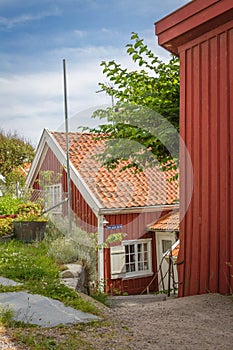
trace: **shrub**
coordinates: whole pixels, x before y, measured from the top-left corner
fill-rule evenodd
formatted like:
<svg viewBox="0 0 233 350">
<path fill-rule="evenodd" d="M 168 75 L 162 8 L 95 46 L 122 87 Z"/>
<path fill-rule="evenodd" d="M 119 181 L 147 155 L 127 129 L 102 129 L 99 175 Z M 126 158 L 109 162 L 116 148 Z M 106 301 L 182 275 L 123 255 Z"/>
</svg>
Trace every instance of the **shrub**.
<svg viewBox="0 0 233 350">
<path fill-rule="evenodd" d="M 22 199 L 14 198 L 13 198 L 9 196 L 4 196 L 0 197 L 0 215 L 6 215 L 17 214 L 18 212 L 19 205 L 22 204 Z"/>
<path fill-rule="evenodd" d="M 4 219 L 0 219 L 0 237 L 10 235 L 13 233 L 13 226 L 12 222 L 13 222 L 12 218 L 2 218 Z"/>
<path fill-rule="evenodd" d="M 62 235 L 53 241 L 51 241 L 49 250 L 48 254 L 54 258 L 57 263 L 62 264 L 71 263 L 77 261 L 82 262 L 86 269 L 90 279 L 92 281 L 96 280 L 97 249 L 96 247 L 95 240 L 92 238 L 93 236 L 84 231 L 80 228 L 73 224 L 72 228 L 72 232 L 70 236 Z"/>
</svg>

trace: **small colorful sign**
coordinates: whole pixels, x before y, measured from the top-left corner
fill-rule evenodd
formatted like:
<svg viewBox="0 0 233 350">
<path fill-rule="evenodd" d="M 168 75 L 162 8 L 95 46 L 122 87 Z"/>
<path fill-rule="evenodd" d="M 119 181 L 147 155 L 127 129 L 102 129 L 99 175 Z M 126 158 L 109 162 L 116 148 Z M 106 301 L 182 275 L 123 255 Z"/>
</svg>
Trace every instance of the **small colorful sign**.
<svg viewBox="0 0 233 350">
<path fill-rule="evenodd" d="M 106 227 L 108 231 L 109 230 L 113 230 L 122 229 L 122 224 L 118 224 L 114 225 L 110 225 Z"/>
</svg>

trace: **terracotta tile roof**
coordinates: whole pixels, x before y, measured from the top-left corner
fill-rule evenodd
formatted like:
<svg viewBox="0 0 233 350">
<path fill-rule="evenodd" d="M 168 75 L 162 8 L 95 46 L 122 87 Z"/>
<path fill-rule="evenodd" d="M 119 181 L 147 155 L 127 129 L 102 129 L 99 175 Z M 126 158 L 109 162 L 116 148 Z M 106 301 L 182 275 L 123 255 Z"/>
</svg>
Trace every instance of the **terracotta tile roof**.
<svg viewBox="0 0 233 350">
<path fill-rule="evenodd" d="M 127 208 L 160 205 L 172 204 L 178 199 L 178 181 L 169 182 L 167 179 L 171 177 L 171 173 L 164 173 L 157 167 L 147 169 L 141 173 L 136 173 L 131 169 L 120 172 L 122 165 L 115 169 L 110 171 L 105 167 L 101 166 L 101 164 L 95 157 L 104 150 L 105 144 L 104 140 L 96 140 L 95 135 L 87 133 L 77 133 L 69 132 L 70 160 L 84 180 L 89 188 L 99 201 L 103 208 Z M 65 132 L 50 132 L 65 152 L 65 144 Z"/>
<path fill-rule="evenodd" d="M 177 211 L 170 213 L 164 216 L 158 220 L 154 223 L 150 225 L 149 226 L 149 230 L 155 231 L 179 231 L 179 223 L 180 221 L 179 216 L 179 212 L 177 209 Z"/>
</svg>

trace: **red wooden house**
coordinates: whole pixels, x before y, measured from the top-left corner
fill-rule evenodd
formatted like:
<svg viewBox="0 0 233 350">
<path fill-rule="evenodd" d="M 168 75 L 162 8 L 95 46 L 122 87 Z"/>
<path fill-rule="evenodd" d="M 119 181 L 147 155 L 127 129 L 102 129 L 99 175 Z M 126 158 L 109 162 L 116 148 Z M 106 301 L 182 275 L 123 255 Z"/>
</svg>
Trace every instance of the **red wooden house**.
<svg viewBox="0 0 233 350">
<path fill-rule="evenodd" d="M 156 31 L 160 45 L 180 57 L 181 69 L 180 73 L 181 83 L 180 110 L 180 133 L 190 154 L 193 166 L 193 193 L 191 202 L 188 208 L 186 202 L 191 190 L 190 181 L 190 171 L 186 163 L 187 157 L 181 144 L 180 165 L 180 211 L 183 218 L 180 227 L 180 237 L 181 241 L 179 259 L 180 263 L 178 272 L 180 285 L 178 295 L 183 296 L 209 292 L 232 293 L 233 287 L 233 217 L 232 213 L 233 193 L 233 158 L 231 154 L 233 147 L 233 14 L 233 0 L 195 0 L 156 23 Z"/>
<path fill-rule="evenodd" d="M 132 170 L 128 169 L 122 172 L 117 169 L 109 171 L 94 157 L 104 149 L 104 140 L 96 140 L 92 134 L 69 133 L 69 147 L 72 201 L 71 206 L 73 214 L 79 218 L 79 222 L 83 229 L 89 232 L 98 232 L 98 243 L 103 243 L 109 234 L 122 232 L 127 234 L 122 242 L 99 251 L 98 264 L 99 281 L 105 280 L 107 292 L 119 291 L 134 294 L 142 292 L 151 281 L 157 270 L 155 236 L 154 232 L 148 232 L 147 225 L 177 207 L 178 189 L 178 182 L 168 182 L 169 174 L 160 171 L 158 167 L 147 169 L 141 173 L 136 173 Z M 59 180 L 51 186 L 49 194 L 54 198 L 62 199 L 62 193 L 67 192 L 66 155 L 65 133 L 44 130 L 37 149 L 27 180 L 28 186 L 39 189 L 38 179 L 42 171 L 51 170 L 62 175 Z M 158 289 L 157 280 L 149 288 L 154 291 Z M 64 214 L 58 210 L 56 215 Z"/>
</svg>

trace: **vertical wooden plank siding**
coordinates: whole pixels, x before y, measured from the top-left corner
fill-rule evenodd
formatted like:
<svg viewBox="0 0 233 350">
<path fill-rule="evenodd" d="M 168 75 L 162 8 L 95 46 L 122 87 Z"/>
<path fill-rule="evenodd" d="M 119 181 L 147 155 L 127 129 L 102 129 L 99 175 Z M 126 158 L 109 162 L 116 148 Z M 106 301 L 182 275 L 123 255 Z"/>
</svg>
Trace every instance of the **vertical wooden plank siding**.
<svg viewBox="0 0 233 350">
<path fill-rule="evenodd" d="M 82 228 L 88 232 L 95 232 L 98 226 L 96 217 L 91 209 L 86 202 L 72 181 L 71 182 L 72 202 L 71 204 L 74 215 L 74 219 L 78 218 Z M 48 149 L 43 162 L 39 172 L 49 170 L 54 171 L 55 175 L 61 174 L 61 180 L 62 184 L 63 192 L 67 192 L 67 176 L 66 171 L 62 167 L 60 163 L 52 151 Z M 64 211 L 64 215 L 67 215 L 67 207 L 65 204 L 63 207 Z"/>
<path fill-rule="evenodd" d="M 233 101 L 232 103 L 233 95 L 233 63 L 232 65 L 233 59 L 233 44 L 232 44 L 230 45 L 229 46 L 228 54 L 229 64 L 229 94 L 231 101 L 231 102 L 229 106 L 229 125 L 230 131 L 229 135 L 230 139 L 229 141 L 230 145 L 230 151 L 233 150 Z M 232 212 L 231 210 L 230 214 L 229 233 L 230 231 L 229 244 L 229 249 L 230 259 L 227 265 L 229 271 L 230 287 L 230 292 L 232 295 L 233 291 L 233 217 Z M 229 184 L 230 208 L 233 208 L 233 162 L 231 157 L 230 160 L 230 184 Z M 233 29 L 231 29 L 230 31 L 229 29 L 229 34 L 228 39 L 230 43 L 233 43 Z"/>
<path fill-rule="evenodd" d="M 182 240 L 179 260 L 184 259 L 184 265 L 179 266 L 179 277 L 181 284 L 179 296 L 199 294 L 210 292 L 230 293 L 233 288 L 232 266 L 233 262 L 232 202 L 233 194 L 233 158 L 231 154 L 233 147 L 233 69 L 232 65 L 233 59 L 233 30 L 228 23 L 213 34 L 209 34 L 192 41 L 189 45 L 180 48 L 180 57 L 182 62 L 181 67 L 181 109 L 180 124 L 181 134 L 190 153 L 194 171 L 194 184 L 192 200 L 185 217 L 181 224 L 181 234 Z M 182 165 L 181 170 L 181 191 L 185 191 L 188 184 L 188 170 Z M 181 192 L 181 211 L 185 206 L 185 194 Z"/>
<path fill-rule="evenodd" d="M 185 283 L 186 289 L 189 288 L 188 294 L 196 294 L 196 289 L 199 288 L 200 282 L 199 278 L 200 270 L 200 208 L 201 202 L 197 192 L 201 184 L 200 167 L 200 134 L 201 130 L 200 109 L 201 108 L 200 104 L 193 102 L 199 99 L 202 93 L 201 86 L 199 82 L 201 74 L 202 74 L 200 66 L 200 47 L 196 45 L 194 48 L 188 50 L 192 52 L 187 57 L 191 73 L 187 72 L 187 79 L 192 79 L 192 85 L 186 80 L 186 86 L 191 86 L 191 94 L 187 97 L 190 102 L 188 115 L 191 114 L 191 118 L 189 120 L 189 128 L 191 128 L 187 134 L 187 135 L 191 135 L 192 149 L 191 155 L 194 172 L 193 204 L 192 208 L 193 212 L 192 225 L 193 229 L 187 234 L 190 235 L 189 246 L 189 250 L 187 253 L 186 257 L 191 256 L 192 265 L 189 261 L 189 269 L 185 275 L 186 279 L 188 278 L 188 282 Z"/>
<path fill-rule="evenodd" d="M 199 78 L 200 84 L 200 94 L 199 98 L 201 102 L 200 105 L 200 114 L 201 118 L 200 123 L 200 130 L 199 130 L 201 141 L 202 149 L 200 153 L 200 185 L 202 189 L 202 196 L 200 199 L 200 210 L 201 214 L 200 223 L 200 257 L 199 262 L 200 284 L 200 293 L 204 293 L 209 291 L 209 251 L 210 243 L 209 239 L 210 233 L 210 224 L 209 215 L 210 207 L 209 203 L 210 187 L 209 188 L 210 180 L 210 173 L 209 168 L 210 164 L 209 153 L 209 146 L 211 143 L 209 136 L 210 119 L 209 108 L 209 73 L 208 66 L 210 57 L 209 54 L 209 43 L 205 41 L 200 46 L 200 60 L 201 74 Z M 203 221 L 202 218 L 206 218 Z"/>
<path fill-rule="evenodd" d="M 55 176 L 59 174 L 62 174 L 62 167 L 61 165 L 54 154 L 51 150 L 52 149 L 48 149 L 43 162 L 41 166 L 40 171 L 41 172 L 49 170 L 51 170 L 54 172 Z"/>
<path fill-rule="evenodd" d="M 219 35 L 219 77 L 220 75 L 219 84 L 219 103 L 220 117 L 219 130 L 221 141 L 219 144 L 220 168 L 220 179 L 220 206 L 219 210 L 220 214 L 220 239 L 219 243 L 220 255 L 220 269 L 221 273 L 219 277 L 219 289 L 220 293 L 224 293 L 226 290 L 226 284 L 229 279 L 227 265 L 228 260 L 229 262 L 229 248 L 228 246 L 229 242 L 228 238 L 229 232 L 229 211 L 230 207 L 229 198 L 229 182 L 230 178 L 229 167 L 230 154 L 229 143 L 229 104 L 228 106 L 229 95 L 228 72 L 229 72 L 228 51 L 228 32 L 224 32 Z"/>
<path fill-rule="evenodd" d="M 219 204 L 219 194 L 218 177 L 212 175 L 219 173 L 220 166 L 218 154 L 218 147 L 217 142 L 212 142 L 212 147 L 209 148 L 209 159 L 210 163 L 209 167 L 210 171 L 209 198 L 210 203 L 216 203 L 216 205 L 209 205 L 210 213 L 210 245 L 211 249 L 209 249 L 210 259 L 209 263 L 210 267 L 210 274 L 209 289 L 211 293 L 218 290 L 219 281 L 217 271 L 218 271 L 219 261 Z M 211 140 L 215 140 L 219 139 L 218 127 L 219 117 L 217 91 L 216 87 L 219 83 L 218 69 L 219 61 L 217 53 L 218 51 L 218 40 L 215 38 L 211 38 L 209 42 L 209 47 L 210 55 L 213 55 L 209 68 L 209 90 L 210 108 L 209 112 L 211 116 L 211 121 L 209 124 L 209 141 L 211 145 Z"/>
<path fill-rule="evenodd" d="M 109 234 L 117 232 L 122 232 L 126 234 L 126 237 L 124 237 L 124 240 L 130 240 L 142 238 L 142 237 L 146 232 L 146 226 L 154 222 L 161 216 L 166 214 L 164 211 L 161 215 L 161 212 L 143 212 L 141 213 L 131 213 L 123 214 L 109 215 L 105 215 L 105 219 L 106 219 L 108 223 L 105 228 L 104 233 L 105 241 Z M 107 226 L 115 225 L 118 224 L 122 224 L 122 229 L 112 230 L 107 230 Z"/>
<path fill-rule="evenodd" d="M 186 260 L 186 237 L 185 232 L 189 232 L 188 224 L 188 220 L 191 216 L 189 213 L 191 208 L 186 212 L 187 205 L 186 200 L 187 187 L 188 187 L 187 181 L 180 181 L 180 194 L 179 192 L 181 206 L 180 207 L 180 246 L 178 258 L 177 263 L 177 270 L 178 274 L 179 286 L 178 292 L 179 296 L 183 296 L 185 276 L 184 275 L 185 271 L 184 267 L 184 263 Z M 185 105 L 186 95 L 186 64 L 185 66 L 186 58 L 186 51 L 182 51 L 180 54 L 180 76 L 181 80 L 180 87 L 180 95 L 184 97 L 180 99 L 180 114 L 184 116 L 186 115 L 186 103 Z M 185 179 L 187 171 L 187 162 L 185 148 L 181 141 L 180 144 L 180 177 Z M 186 118 L 180 118 L 180 136 L 184 141 L 189 139 L 186 133 Z M 185 214 L 187 216 L 184 218 Z M 188 129 L 191 130 L 191 128 Z"/>
</svg>

